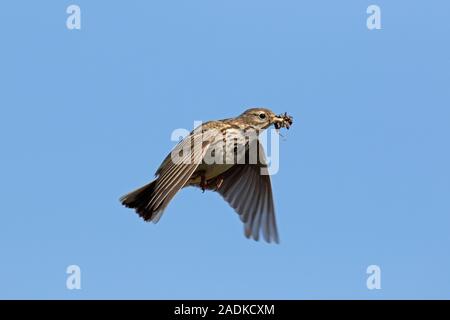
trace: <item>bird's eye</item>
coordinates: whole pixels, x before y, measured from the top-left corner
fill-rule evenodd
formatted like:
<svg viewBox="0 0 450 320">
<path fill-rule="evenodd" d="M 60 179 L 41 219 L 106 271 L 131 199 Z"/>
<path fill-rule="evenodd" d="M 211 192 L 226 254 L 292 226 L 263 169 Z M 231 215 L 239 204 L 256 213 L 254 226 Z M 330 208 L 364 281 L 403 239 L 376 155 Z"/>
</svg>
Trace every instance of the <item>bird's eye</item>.
<svg viewBox="0 0 450 320">
<path fill-rule="evenodd" d="M 265 113 L 261 113 L 260 115 L 259 113 L 259 118 L 263 120 L 266 119 L 266 114 Z"/>
</svg>

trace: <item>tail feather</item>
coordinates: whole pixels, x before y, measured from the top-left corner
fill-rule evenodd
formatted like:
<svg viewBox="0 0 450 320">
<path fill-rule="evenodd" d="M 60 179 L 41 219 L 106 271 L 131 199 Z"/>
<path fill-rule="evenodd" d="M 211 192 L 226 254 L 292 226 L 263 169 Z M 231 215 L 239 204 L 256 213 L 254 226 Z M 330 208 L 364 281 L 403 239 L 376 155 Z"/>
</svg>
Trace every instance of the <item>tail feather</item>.
<svg viewBox="0 0 450 320">
<path fill-rule="evenodd" d="M 155 212 L 155 210 L 149 206 L 150 201 L 155 191 L 156 183 L 157 180 L 154 181 L 138 189 L 127 194 L 120 198 L 121 203 L 126 207 L 135 209 L 138 214 L 146 221 L 151 221 L 158 222 L 160 215 L 157 209 Z"/>
</svg>

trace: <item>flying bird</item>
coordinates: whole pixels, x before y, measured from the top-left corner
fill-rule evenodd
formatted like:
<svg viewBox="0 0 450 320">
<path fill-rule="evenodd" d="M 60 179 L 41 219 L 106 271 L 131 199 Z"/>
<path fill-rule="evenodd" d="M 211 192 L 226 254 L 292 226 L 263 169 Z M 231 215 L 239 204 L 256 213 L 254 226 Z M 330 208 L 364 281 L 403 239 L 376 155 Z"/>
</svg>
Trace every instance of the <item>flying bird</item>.
<svg viewBox="0 0 450 320">
<path fill-rule="evenodd" d="M 289 129 L 293 122 L 292 117 L 286 114 L 276 115 L 270 110 L 265 108 L 252 108 L 235 118 L 207 122 L 194 129 L 189 135 L 179 142 L 162 163 L 156 173 L 156 179 L 148 184 L 119 198 L 121 203 L 128 208 L 132 208 L 146 221 L 158 222 L 165 209 L 178 191 L 185 187 L 192 186 L 217 192 L 230 204 L 239 215 L 241 220 L 244 224 L 244 232 L 246 237 L 258 241 L 261 233 L 267 242 L 279 243 L 270 175 L 268 173 L 266 159 L 263 147 L 259 140 L 260 133 L 272 125 L 278 130 L 283 127 Z"/>
</svg>

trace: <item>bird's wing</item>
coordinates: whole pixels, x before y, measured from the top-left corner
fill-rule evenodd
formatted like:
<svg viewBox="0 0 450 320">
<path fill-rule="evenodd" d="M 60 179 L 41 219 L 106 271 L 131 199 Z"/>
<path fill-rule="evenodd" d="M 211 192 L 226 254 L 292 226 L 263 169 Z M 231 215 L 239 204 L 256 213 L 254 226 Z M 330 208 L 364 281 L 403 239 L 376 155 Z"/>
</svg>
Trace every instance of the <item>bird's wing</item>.
<svg viewBox="0 0 450 320">
<path fill-rule="evenodd" d="M 156 181 L 153 193 L 147 206 L 148 209 L 155 213 L 151 219 L 155 223 L 158 221 L 167 205 L 179 190 L 183 188 L 202 161 L 210 145 L 214 140 L 217 134 L 216 130 L 200 130 L 196 129 L 188 136 L 183 139 L 172 151 L 167 157 L 157 172 L 158 178 Z M 177 155 L 175 158 L 171 155 Z"/>
<path fill-rule="evenodd" d="M 261 231 L 266 242 L 279 242 L 275 213 L 270 175 L 268 174 L 265 155 L 262 145 L 258 143 L 259 153 L 257 164 L 237 164 L 230 169 L 222 176 L 223 180 L 222 185 L 216 190 L 235 210 L 244 224 L 245 236 L 258 241 Z"/>
</svg>

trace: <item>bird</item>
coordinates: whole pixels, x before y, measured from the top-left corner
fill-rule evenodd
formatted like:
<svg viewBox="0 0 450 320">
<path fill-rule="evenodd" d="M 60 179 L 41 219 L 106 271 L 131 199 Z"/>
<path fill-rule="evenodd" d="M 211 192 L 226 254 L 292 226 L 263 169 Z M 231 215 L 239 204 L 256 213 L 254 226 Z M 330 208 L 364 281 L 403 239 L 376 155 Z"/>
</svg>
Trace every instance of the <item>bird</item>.
<svg viewBox="0 0 450 320">
<path fill-rule="evenodd" d="M 266 159 L 264 149 L 259 139 L 261 133 L 272 125 L 279 131 L 281 127 L 289 129 L 293 122 L 293 118 L 286 113 L 278 115 L 266 108 L 250 108 L 237 117 L 220 120 L 205 122 L 193 130 L 190 134 L 180 141 L 164 160 L 155 173 L 155 179 L 149 183 L 121 197 L 120 202 L 126 207 L 134 209 L 138 215 L 146 221 L 157 223 L 168 205 L 176 194 L 183 188 L 191 186 L 201 188 L 203 192 L 207 190 L 219 193 L 223 198 L 237 213 L 244 225 L 244 233 L 246 237 L 258 241 L 261 234 L 267 243 L 279 243 L 279 238 L 276 221 L 272 187 Z"/>
</svg>

